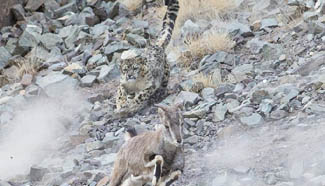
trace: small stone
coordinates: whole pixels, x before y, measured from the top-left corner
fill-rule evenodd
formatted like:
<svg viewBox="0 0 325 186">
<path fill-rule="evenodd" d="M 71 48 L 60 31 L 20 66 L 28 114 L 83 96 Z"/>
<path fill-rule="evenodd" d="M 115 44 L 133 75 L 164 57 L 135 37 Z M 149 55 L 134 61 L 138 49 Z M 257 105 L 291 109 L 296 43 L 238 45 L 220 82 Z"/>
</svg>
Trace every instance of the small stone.
<svg viewBox="0 0 325 186">
<path fill-rule="evenodd" d="M 196 36 L 194 35 L 199 34 L 201 33 L 201 29 L 199 25 L 191 21 L 193 20 L 189 19 L 184 23 L 184 24 L 181 29 L 182 36 L 187 37 Z"/>
<path fill-rule="evenodd" d="M 175 100 L 175 103 L 182 103 L 186 105 L 190 105 L 190 106 L 195 104 L 199 101 L 200 97 L 197 93 L 194 93 L 186 91 L 183 91 L 179 93 Z"/>
<path fill-rule="evenodd" d="M 240 104 L 238 100 L 234 99 L 230 99 L 229 103 L 227 100 L 228 103 L 226 105 L 228 110 L 233 111 L 233 109 L 237 108 Z"/>
<path fill-rule="evenodd" d="M 288 3 L 286 3 L 290 6 L 298 6 L 302 5 L 300 1 L 296 0 L 288 0 Z"/>
<path fill-rule="evenodd" d="M 145 38 L 141 36 L 135 34 L 129 33 L 131 34 L 127 34 L 126 39 L 128 41 L 133 45 L 137 46 L 135 47 L 139 47 L 141 48 L 146 46 L 147 42 Z"/>
<path fill-rule="evenodd" d="M 23 33 L 19 38 L 19 39 L 18 43 L 20 47 L 25 48 L 35 47 L 39 42 L 41 37 L 42 30 L 43 29 L 35 25 L 27 25 L 27 27 L 24 31 Z"/>
<path fill-rule="evenodd" d="M 78 11 L 78 7 L 75 0 L 74 2 L 73 0 L 73 2 L 66 4 L 63 6 L 62 6 L 54 11 L 56 15 L 56 17 L 59 17 L 63 15 L 64 13 L 69 12 L 76 12 Z"/>
<path fill-rule="evenodd" d="M 93 26 L 99 23 L 100 22 L 99 18 L 95 15 L 91 7 L 87 7 L 85 8 L 84 8 L 82 12 L 78 15 L 81 17 L 82 21 L 82 23 L 87 25 L 89 26 Z"/>
<path fill-rule="evenodd" d="M 252 103 L 256 104 L 260 104 L 262 101 L 262 100 L 271 98 L 270 97 L 269 92 L 265 90 L 257 90 L 255 91 L 254 91 L 251 97 L 251 99 Z"/>
<path fill-rule="evenodd" d="M 232 70 L 232 74 L 233 73 L 235 77 L 237 82 L 240 82 L 248 78 L 252 75 L 254 66 L 251 64 L 242 64 L 244 65 L 240 65 L 236 67 Z"/>
<path fill-rule="evenodd" d="M 273 104 L 273 100 L 269 99 L 266 99 L 262 100 L 262 101 L 259 106 L 259 110 L 264 113 L 266 114 L 270 113 L 273 107 L 272 104 Z"/>
<path fill-rule="evenodd" d="M 192 136 L 186 139 L 185 140 L 184 142 L 189 144 L 192 145 L 197 144 L 199 141 L 199 137 L 194 135 L 195 136 Z"/>
<path fill-rule="evenodd" d="M 108 65 L 104 65 L 101 67 L 99 75 L 97 79 L 99 80 L 97 81 L 104 83 L 110 81 L 119 77 L 120 73 L 119 69 L 116 64 L 112 63 Z"/>
<path fill-rule="evenodd" d="M 104 57 L 100 54 L 96 54 L 98 55 L 91 56 L 88 61 L 87 66 L 92 65 L 90 66 L 94 65 Z"/>
<path fill-rule="evenodd" d="M 112 19 L 118 15 L 119 13 L 119 7 L 120 5 L 118 1 L 114 2 L 115 3 L 111 2 L 108 3 L 110 3 L 108 9 L 106 10 L 107 14 L 107 17 L 111 19 Z"/>
<path fill-rule="evenodd" d="M 110 44 L 106 46 L 104 50 L 104 54 L 110 59 L 111 56 L 116 52 L 122 52 L 129 49 L 130 47 L 127 45 L 123 43 L 117 42 Z"/>
<path fill-rule="evenodd" d="M 318 13 L 314 11 L 309 11 L 311 12 L 304 12 L 303 17 L 305 21 L 314 21 L 318 19 Z"/>
<path fill-rule="evenodd" d="M 86 71 L 83 66 L 78 63 L 72 63 L 70 64 L 64 68 L 63 74 L 67 74 L 71 75 L 75 73 L 80 74 L 84 74 Z"/>
<path fill-rule="evenodd" d="M 32 168 L 31 166 L 29 177 L 30 175 L 30 180 L 34 182 L 37 181 L 41 181 L 43 177 L 48 171 L 48 169 L 35 166 L 33 166 Z"/>
<path fill-rule="evenodd" d="M 223 84 L 219 86 L 216 90 L 216 96 L 218 97 L 222 96 L 227 93 L 231 93 L 233 91 L 234 87 L 232 84 Z"/>
<path fill-rule="evenodd" d="M 29 0 L 26 6 L 25 7 L 26 10 L 35 11 L 41 7 L 44 3 L 44 0 Z"/>
<path fill-rule="evenodd" d="M 63 41 L 61 37 L 60 38 L 58 34 L 49 33 L 48 33 L 41 35 L 41 41 L 46 48 L 50 50 L 59 45 L 63 43 Z"/>
<path fill-rule="evenodd" d="M 213 121 L 217 122 L 219 121 L 223 121 L 225 119 L 225 115 L 227 111 L 228 110 L 226 105 L 221 104 L 217 104 L 215 109 Z"/>
<path fill-rule="evenodd" d="M 100 141 L 92 141 L 94 142 L 87 143 L 86 146 L 86 151 L 89 152 L 96 150 L 103 150 L 104 148 L 104 144 Z"/>
<path fill-rule="evenodd" d="M 266 18 L 268 19 L 263 19 L 261 22 L 261 28 L 264 29 L 262 28 L 274 27 L 278 27 L 278 21 L 274 18 Z"/>
<path fill-rule="evenodd" d="M 268 44 L 267 42 L 259 40 L 258 38 L 254 38 L 250 40 L 249 40 L 246 45 L 248 49 L 249 48 L 253 54 L 258 54 L 262 52 L 263 50 Z"/>
<path fill-rule="evenodd" d="M 288 114 L 286 111 L 282 110 L 276 110 L 272 112 L 271 113 L 270 118 L 278 120 L 279 119 L 281 119 L 287 116 Z"/>
<path fill-rule="evenodd" d="M 261 26 L 261 22 L 262 21 L 258 20 L 254 22 L 253 23 L 251 26 L 251 27 L 253 31 L 257 31 L 260 30 Z"/>
<path fill-rule="evenodd" d="M 204 88 L 203 90 L 202 88 L 201 94 L 203 98 L 203 99 L 207 100 L 211 99 L 215 99 L 216 98 L 215 93 L 215 89 L 213 88 Z"/>
<path fill-rule="evenodd" d="M 5 47 L 0 47 L 0 69 L 2 69 L 8 65 L 9 63 L 9 59 L 11 58 L 11 54 L 9 53 Z"/>
<path fill-rule="evenodd" d="M 244 37 L 249 37 L 254 36 L 254 34 L 250 28 L 250 27 L 244 24 L 238 22 L 235 22 L 227 24 L 227 26 L 228 32 L 232 34 L 233 35 L 239 34 L 240 35 Z"/>
<path fill-rule="evenodd" d="M 217 69 L 218 69 L 219 64 L 226 64 L 232 66 L 236 66 L 239 61 L 239 60 L 238 56 L 225 52 L 221 51 L 218 51 L 212 55 L 206 57 L 201 60 L 199 66 L 199 71 L 203 73 L 207 74 Z"/>
<path fill-rule="evenodd" d="M 20 83 L 24 86 L 28 86 L 28 85 L 32 84 L 33 76 L 34 75 L 28 74 L 24 74 Z"/>
<path fill-rule="evenodd" d="M 58 36 L 64 39 L 68 37 L 70 35 L 76 32 L 77 32 L 78 35 L 80 31 L 80 30 L 78 26 L 74 25 L 70 25 L 65 27 L 64 26 L 61 30 L 60 28 L 58 35 L 60 35 Z"/>
<path fill-rule="evenodd" d="M 135 28 L 147 29 L 149 26 L 149 25 L 148 21 L 139 20 L 135 20 L 134 19 L 133 24 Z"/>
<path fill-rule="evenodd" d="M 77 82 L 76 80 L 68 76 L 63 74 L 60 72 L 52 72 L 46 76 L 42 77 L 43 76 L 36 76 L 36 84 L 46 91 L 46 93 L 50 95 L 57 94 L 57 93 L 55 90 L 55 85 L 60 84 L 67 86 L 73 87 L 76 86 Z"/>
<path fill-rule="evenodd" d="M 109 154 L 105 154 L 97 158 L 94 159 L 100 161 L 101 165 L 104 166 L 111 166 L 113 165 L 115 160 L 117 156 L 117 154 L 115 153 L 111 153 Z"/>
<path fill-rule="evenodd" d="M 287 55 L 284 54 L 280 55 L 279 60 L 281 62 L 285 61 L 286 60 L 286 56 Z"/>
<path fill-rule="evenodd" d="M 309 96 L 305 96 L 302 100 L 302 104 L 305 104 L 310 101 L 311 97 Z"/>
<path fill-rule="evenodd" d="M 204 118 L 206 115 L 207 114 L 207 110 L 203 108 L 201 109 L 196 109 L 189 111 L 183 113 L 184 118 Z"/>
<path fill-rule="evenodd" d="M 92 75 L 88 75 L 84 76 L 81 80 L 81 84 L 79 85 L 82 87 L 91 87 L 94 83 L 96 79 L 96 76 Z"/>
<path fill-rule="evenodd" d="M 243 124 L 245 124 L 249 126 L 254 126 L 262 123 L 263 121 L 263 120 L 262 116 L 257 113 L 253 113 L 252 115 L 246 117 L 245 115 L 245 117 L 241 117 L 240 120 Z"/>
<path fill-rule="evenodd" d="M 289 103 L 292 99 L 298 96 L 299 92 L 300 91 L 296 88 L 292 87 L 292 88 L 289 87 L 285 89 L 284 92 L 286 94 L 280 101 L 281 104 L 285 104 Z"/>
<path fill-rule="evenodd" d="M 319 22 L 314 22 L 314 21 L 312 22 L 308 22 L 308 32 L 315 35 L 322 33 L 325 29 L 325 25 L 323 23 Z"/>
<path fill-rule="evenodd" d="M 197 83 L 190 79 L 189 79 L 187 80 L 186 80 L 182 82 L 179 84 L 182 90 L 184 90 L 197 93 L 201 91 L 204 87 L 203 83 L 199 83 L 202 84 L 202 87 L 199 88 L 202 88 L 197 91 L 193 89 L 195 88 L 193 88 L 195 83 Z"/>
<path fill-rule="evenodd" d="M 125 51 L 124 51 L 121 56 L 121 58 L 122 60 L 133 59 L 139 56 L 140 56 L 142 51 L 137 49 L 133 49 Z"/>
<path fill-rule="evenodd" d="M 44 4 L 45 10 L 45 12 L 51 13 L 55 10 L 59 8 L 60 8 L 60 4 L 55 0 L 45 0 Z"/>
<path fill-rule="evenodd" d="M 0 87 L 5 86 L 3 85 L 9 84 L 9 80 L 7 76 L 5 75 L 0 75 Z"/>
<path fill-rule="evenodd" d="M 306 112 L 311 113 L 325 113 L 325 106 L 323 104 L 313 103 L 306 108 Z"/>
<path fill-rule="evenodd" d="M 307 34 L 307 39 L 308 41 L 312 41 L 314 39 L 314 35 L 312 34 Z M 325 38 L 323 38 L 324 36 L 321 38 L 323 42 L 324 40 L 325 42 Z"/>
<path fill-rule="evenodd" d="M 19 40 L 16 38 L 9 38 L 9 39 L 6 44 L 5 48 L 7 49 L 10 54 L 14 56 L 15 55 L 24 56 L 29 50 L 29 49 L 25 47 L 21 47 L 19 44 Z"/>
<path fill-rule="evenodd" d="M 233 91 L 236 92 L 240 92 L 244 89 L 245 85 L 242 83 L 238 83 L 238 85 L 237 83 Z"/>
<path fill-rule="evenodd" d="M 18 4 L 14 5 L 11 9 L 11 10 L 14 15 L 16 20 L 19 21 L 23 21 L 25 16 L 25 11 L 22 5 L 21 4 Z"/>
<path fill-rule="evenodd" d="M 110 133 L 106 133 L 104 138 L 102 142 L 105 144 L 105 148 L 112 148 L 114 145 L 119 139 L 120 138 L 113 135 L 115 134 Z"/>
</svg>

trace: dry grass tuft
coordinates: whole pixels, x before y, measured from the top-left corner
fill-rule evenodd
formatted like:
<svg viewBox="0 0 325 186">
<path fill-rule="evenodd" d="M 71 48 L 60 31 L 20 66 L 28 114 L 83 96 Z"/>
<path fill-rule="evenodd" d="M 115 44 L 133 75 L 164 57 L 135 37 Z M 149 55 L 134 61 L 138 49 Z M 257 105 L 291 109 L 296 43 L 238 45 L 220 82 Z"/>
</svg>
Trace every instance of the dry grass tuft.
<svg viewBox="0 0 325 186">
<path fill-rule="evenodd" d="M 16 61 L 16 65 L 18 68 L 18 70 L 16 76 L 19 80 L 20 79 L 26 74 L 29 74 L 34 76 L 35 75 L 37 74 L 40 68 L 41 64 L 40 60 L 35 59 L 31 58 L 26 59 L 24 58 Z"/>
<path fill-rule="evenodd" d="M 144 0 L 117 0 L 121 3 L 125 5 L 128 9 L 128 10 L 133 11 L 137 11 L 141 9 L 145 2 Z M 156 5 L 160 5 L 157 7 L 161 7 L 164 4 L 163 1 L 164 0 L 157 0 L 154 2 Z"/>
<path fill-rule="evenodd" d="M 223 12 L 224 12 L 233 8 L 235 8 L 236 2 L 235 4 L 235 0 L 184 0 L 180 0 L 180 8 L 179 13 L 177 19 L 176 28 L 180 28 L 184 23 L 186 20 L 191 19 L 213 19 L 217 17 L 218 17 L 218 13 Z"/>
<path fill-rule="evenodd" d="M 131 11 L 135 11 L 142 7 L 143 0 L 119 0 L 119 2 L 123 4 Z"/>
<path fill-rule="evenodd" d="M 213 75 L 211 74 L 207 75 L 203 73 L 200 73 L 198 74 L 193 77 L 193 81 L 196 83 L 202 83 L 204 88 L 217 88 L 218 86 L 213 80 Z"/>
<path fill-rule="evenodd" d="M 234 43 L 228 35 L 228 34 L 215 31 L 210 31 L 210 32 L 202 34 L 201 36 L 194 38 L 187 38 L 186 43 L 187 43 L 187 47 L 191 54 L 192 58 L 203 58 L 205 55 L 214 53 L 217 51 L 229 51 L 234 45 Z"/>
</svg>

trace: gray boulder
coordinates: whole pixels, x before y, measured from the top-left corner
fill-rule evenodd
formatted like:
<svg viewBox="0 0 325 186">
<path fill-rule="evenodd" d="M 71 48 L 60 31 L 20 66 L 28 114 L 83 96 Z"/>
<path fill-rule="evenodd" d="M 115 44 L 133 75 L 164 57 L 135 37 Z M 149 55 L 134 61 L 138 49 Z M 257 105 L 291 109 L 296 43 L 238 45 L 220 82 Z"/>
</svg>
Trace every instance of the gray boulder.
<svg viewBox="0 0 325 186">
<path fill-rule="evenodd" d="M 10 53 L 9 53 L 5 47 L 0 47 L 0 69 L 2 69 L 9 64 L 9 59 L 12 57 Z"/>
</svg>

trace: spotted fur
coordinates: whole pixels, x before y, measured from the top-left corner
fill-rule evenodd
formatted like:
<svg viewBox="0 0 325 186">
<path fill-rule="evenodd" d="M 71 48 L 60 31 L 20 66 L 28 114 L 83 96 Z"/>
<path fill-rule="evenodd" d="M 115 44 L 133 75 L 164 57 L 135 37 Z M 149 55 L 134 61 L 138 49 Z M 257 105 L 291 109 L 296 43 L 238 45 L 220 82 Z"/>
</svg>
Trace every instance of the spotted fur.
<svg viewBox="0 0 325 186">
<path fill-rule="evenodd" d="M 160 97 L 164 97 L 160 95 L 165 95 L 168 83 L 170 72 L 170 68 L 166 58 L 165 48 L 170 41 L 176 18 L 179 7 L 178 0 L 166 0 L 165 2 L 168 7 L 163 22 L 163 26 L 160 34 L 155 44 L 149 45 L 147 48 L 143 49 L 130 50 L 122 53 L 120 65 L 121 76 L 116 101 L 116 114 L 118 114 L 122 117 L 131 116 L 153 102 L 158 101 L 154 99 Z"/>
</svg>

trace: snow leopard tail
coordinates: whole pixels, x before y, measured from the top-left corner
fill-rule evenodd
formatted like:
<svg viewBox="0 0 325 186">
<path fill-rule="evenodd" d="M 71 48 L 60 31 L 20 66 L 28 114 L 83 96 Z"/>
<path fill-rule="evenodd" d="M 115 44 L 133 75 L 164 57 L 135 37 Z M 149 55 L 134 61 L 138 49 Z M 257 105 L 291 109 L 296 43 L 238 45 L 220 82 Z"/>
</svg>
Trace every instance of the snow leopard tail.
<svg viewBox="0 0 325 186">
<path fill-rule="evenodd" d="M 175 24 L 176 19 L 178 14 L 179 8 L 179 1 L 177 0 L 165 0 L 165 5 L 168 6 L 167 11 L 165 15 L 163 20 L 163 24 L 161 32 L 156 44 L 160 47 L 166 48 L 166 47 L 169 43 L 171 39 Z"/>
</svg>

